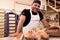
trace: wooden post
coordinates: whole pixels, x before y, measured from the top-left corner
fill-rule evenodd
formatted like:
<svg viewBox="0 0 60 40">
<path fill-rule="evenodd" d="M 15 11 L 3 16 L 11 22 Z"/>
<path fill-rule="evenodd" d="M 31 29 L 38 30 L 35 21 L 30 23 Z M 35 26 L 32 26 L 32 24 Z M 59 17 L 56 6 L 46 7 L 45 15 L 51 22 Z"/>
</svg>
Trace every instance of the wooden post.
<svg viewBox="0 0 60 40">
<path fill-rule="evenodd" d="M 48 1 L 48 6 L 49 4 L 49 0 Z"/>
<path fill-rule="evenodd" d="M 56 9 L 56 0 L 54 0 L 55 4 L 54 3 Z"/>
<path fill-rule="evenodd" d="M 59 27 L 60 25 L 60 11 L 59 13 Z"/>
</svg>

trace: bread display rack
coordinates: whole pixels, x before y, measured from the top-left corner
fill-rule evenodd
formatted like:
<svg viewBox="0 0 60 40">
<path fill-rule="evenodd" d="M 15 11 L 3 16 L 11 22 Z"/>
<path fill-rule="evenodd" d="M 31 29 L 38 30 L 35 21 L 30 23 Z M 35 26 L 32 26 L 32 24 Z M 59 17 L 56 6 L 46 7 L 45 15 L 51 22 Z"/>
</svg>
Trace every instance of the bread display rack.
<svg viewBox="0 0 60 40">
<path fill-rule="evenodd" d="M 0 37 L 4 37 L 5 27 L 5 12 L 2 10 L 0 10 Z"/>
<path fill-rule="evenodd" d="M 8 35 L 16 32 L 16 27 L 18 23 L 18 15 L 12 12 L 8 13 L 6 15 L 6 35 L 4 36 L 8 36 Z"/>
</svg>

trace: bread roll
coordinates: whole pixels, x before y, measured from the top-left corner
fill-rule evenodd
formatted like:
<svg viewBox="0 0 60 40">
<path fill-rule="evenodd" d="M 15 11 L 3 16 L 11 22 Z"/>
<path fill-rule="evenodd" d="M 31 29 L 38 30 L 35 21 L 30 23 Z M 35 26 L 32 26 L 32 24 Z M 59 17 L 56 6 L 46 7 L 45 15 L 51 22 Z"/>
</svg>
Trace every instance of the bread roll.
<svg viewBox="0 0 60 40">
<path fill-rule="evenodd" d="M 32 31 L 28 31 L 30 32 L 26 33 L 25 37 L 28 38 L 32 38 L 33 36 L 33 35 Z"/>
</svg>

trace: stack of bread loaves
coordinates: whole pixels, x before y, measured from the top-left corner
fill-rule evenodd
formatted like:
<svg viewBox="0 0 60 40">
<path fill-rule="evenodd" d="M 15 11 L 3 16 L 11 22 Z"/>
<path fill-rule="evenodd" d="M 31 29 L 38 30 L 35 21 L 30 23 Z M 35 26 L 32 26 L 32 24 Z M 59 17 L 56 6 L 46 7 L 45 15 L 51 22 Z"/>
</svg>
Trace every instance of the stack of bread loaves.
<svg viewBox="0 0 60 40">
<path fill-rule="evenodd" d="M 40 27 L 33 28 L 24 35 L 25 34 L 21 33 L 16 37 L 16 40 L 41 40 L 41 38 L 43 38 L 47 39 L 49 36 L 45 31 L 46 29 L 45 28 L 40 26 Z"/>
<path fill-rule="evenodd" d="M 28 39 L 33 40 L 39 40 L 43 37 L 44 38 L 48 38 L 49 36 L 45 31 L 46 29 L 42 27 L 36 27 L 38 28 L 34 28 L 26 33 L 24 36 L 26 40 L 30 40 Z"/>
</svg>

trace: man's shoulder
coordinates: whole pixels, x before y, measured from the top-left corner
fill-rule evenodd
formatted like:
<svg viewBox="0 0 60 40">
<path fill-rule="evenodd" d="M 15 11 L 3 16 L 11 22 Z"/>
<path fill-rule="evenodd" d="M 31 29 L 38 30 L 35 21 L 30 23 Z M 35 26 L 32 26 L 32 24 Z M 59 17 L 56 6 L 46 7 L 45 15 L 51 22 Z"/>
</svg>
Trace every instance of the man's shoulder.
<svg viewBox="0 0 60 40">
<path fill-rule="evenodd" d="M 26 15 L 30 15 L 30 9 L 24 9 L 23 11 Z"/>
<path fill-rule="evenodd" d="M 22 15 L 26 15 L 24 16 L 30 15 L 30 11 L 29 10 L 31 9 L 23 9 L 22 13 L 20 14 Z"/>
</svg>

